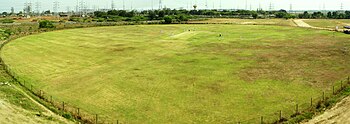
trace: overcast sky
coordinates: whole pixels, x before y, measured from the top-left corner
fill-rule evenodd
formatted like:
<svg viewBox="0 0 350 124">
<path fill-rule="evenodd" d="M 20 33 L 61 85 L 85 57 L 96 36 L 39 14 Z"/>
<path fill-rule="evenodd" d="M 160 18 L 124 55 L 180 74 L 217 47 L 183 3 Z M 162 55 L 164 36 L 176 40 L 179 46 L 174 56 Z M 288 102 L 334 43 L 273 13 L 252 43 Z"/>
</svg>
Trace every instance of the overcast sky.
<svg viewBox="0 0 350 124">
<path fill-rule="evenodd" d="M 214 8 L 218 9 L 222 8 L 223 9 L 249 9 L 251 8 L 255 10 L 260 6 L 265 10 L 269 10 L 270 3 L 272 3 L 274 10 L 281 9 L 289 10 L 291 4 L 293 10 L 324 10 L 322 9 L 331 10 L 341 10 L 341 5 L 343 2 L 343 10 L 350 10 L 350 0 L 163 0 L 163 6 L 170 8 L 174 8 L 178 9 L 182 7 L 182 8 L 187 9 L 192 5 L 197 4 L 199 9 L 204 9 L 208 8 L 210 9 Z M 10 11 L 11 7 L 14 7 L 16 12 L 17 11 L 23 10 L 25 2 L 31 2 L 34 10 L 35 10 L 35 3 L 40 3 L 39 11 L 48 10 L 53 10 L 53 4 L 55 0 L 0 0 L 0 12 L 5 11 Z M 139 10 L 151 9 L 153 7 L 155 9 L 159 8 L 159 0 L 125 0 L 125 9 L 131 9 L 131 8 Z M 85 1 L 88 8 L 93 8 L 98 9 L 106 8 L 110 9 L 111 7 L 112 0 L 78 0 L 81 1 Z M 57 0 L 59 3 L 59 11 L 75 10 L 75 6 L 77 5 L 77 0 Z M 116 10 L 117 9 L 123 9 L 123 0 L 114 0 Z M 206 2 L 208 6 L 206 8 Z"/>
</svg>

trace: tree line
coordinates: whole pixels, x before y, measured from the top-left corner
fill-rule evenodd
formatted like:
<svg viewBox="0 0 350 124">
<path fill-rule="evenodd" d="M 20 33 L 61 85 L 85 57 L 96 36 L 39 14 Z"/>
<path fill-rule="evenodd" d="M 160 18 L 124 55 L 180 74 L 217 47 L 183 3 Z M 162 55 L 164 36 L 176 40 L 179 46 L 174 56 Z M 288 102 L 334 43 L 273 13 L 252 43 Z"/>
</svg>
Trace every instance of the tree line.
<svg viewBox="0 0 350 124">
<path fill-rule="evenodd" d="M 321 12 L 322 11 L 316 12 L 310 12 L 306 11 L 302 13 L 292 13 L 285 10 L 267 11 L 260 9 L 252 11 L 250 10 L 214 10 L 216 9 L 210 10 L 189 10 L 181 9 L 179 10 L 175 9 L 166 8 L 159 10 L 150 10 L 138 11 L 134 10 L 130 11 L 122 10 L 97 11 L 87 14 L 90 16 L 83 18 L 76 15 L 71 17 L 68 21 L 83 22 L 107 22 L 130 21 L 154 21 L 154 20 L 158 21 L 162 21 L 165 23 L 180 22 L 187 21 L 191 19 L 202 18 L 218 18 L 222 17 L 233 18 L 260 19 L 269 18 L 278 18 L 291 19 L 295 18 L 310 19 L 350 19 L 350 11 L 343 11 Z M 9 16 L 10 14 L 6 12 L 2 12 L 0 16 Z M 44 13 L 51 13 L 48 11 Z"/>
</svg>

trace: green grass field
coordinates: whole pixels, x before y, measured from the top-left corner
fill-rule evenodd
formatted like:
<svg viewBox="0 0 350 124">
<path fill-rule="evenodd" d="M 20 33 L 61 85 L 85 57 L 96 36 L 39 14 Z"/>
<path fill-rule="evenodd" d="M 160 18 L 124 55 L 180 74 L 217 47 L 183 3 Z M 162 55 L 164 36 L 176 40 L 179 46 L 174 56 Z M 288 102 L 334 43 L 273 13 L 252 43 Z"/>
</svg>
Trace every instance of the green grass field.
<svg viewBox="0 0 350 124">
<path fill-rule="evenodd" d="M 304 20 L 304 22 L 305 22 L 312 26 L 317 27 L 328 28 L 335 29 L 337 25 L 341 30 L 344 26 L 350 26 L 350 20 L 348 19 L 312 19 L 310 20 Z"/>
<path fill-rule="evenodd" d="M 125 26 L 62 30 L 23 37 L 11 42 L 5 46 L 1 54 L 4 60 L 18 76 L 30 83 L 36 88 L 43 89 L 47 95 L 52 95 L 54 99 L 67 102 L 93 114 L 99 114 L 121 122 L 132 123 L 232 123 L 253 118 L 260 120 L 260 116 L 276 113 L 280 110 L 294 108 L 296 103 L 309 103 L 310 98 L 320 96 L 323 90 L 330 89 L 333 83 L 348 76 L 350 70 L 349 57 L 350 37 L 344 34 L 336 33 L 334 37 L 332 32 L 291 27 L 273 26 L 241 25 L 140 25 L 138 26 Z M 223 36 L 219 37 L 220 32 Z"/>
</svg>

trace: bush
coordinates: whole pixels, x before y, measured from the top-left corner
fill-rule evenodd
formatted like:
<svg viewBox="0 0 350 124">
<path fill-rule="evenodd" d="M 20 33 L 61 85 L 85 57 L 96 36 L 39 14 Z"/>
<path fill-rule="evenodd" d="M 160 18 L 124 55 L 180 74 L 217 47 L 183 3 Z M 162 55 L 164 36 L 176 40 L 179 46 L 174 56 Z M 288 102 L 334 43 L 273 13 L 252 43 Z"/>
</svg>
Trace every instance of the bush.
<svg viewBox="0 0 350 124">
<path fill-rule="evenodd" d="M 2 19 L 4 20 L 0 20 L 1 23 L 14 23 L 14 20 L 12 19 Z"/>
<path fill-rule="evenodd" d="M 42 20 L 44 21 L 40 21 L 39 24 L 39 28 L 54 28 L 55 27 L 52 22 L 47 20 Z"/>
<path fill-rule="evenodd" d="M 165 22 L 163 23 L 167 24 L 171 24 L 172 22 L 172 18 L 170 16 L 166 16 L 165 18 L 164 16 L 164 20 Z"/>
<path fill-rule="evenodd" d="M 5 40 L 9 38 L 10 36 L 14 34 L 13 32 L 8 29 L 6 30 L 0 29 L 0 40 Z"/>
<path fill-rule="evenodd" d="M 178 18 L 179 22 L 184 21 L 188 21 L 189 20 L 187 16 L 185 15 L 180 15 Z"/>
<path fill-rule="evenodd" d="M 73 116 L 69 113 L 64 113 L 62 116 L 67 119 L 68 119 L 72 120 L 73 118 Z"/>
</svg>

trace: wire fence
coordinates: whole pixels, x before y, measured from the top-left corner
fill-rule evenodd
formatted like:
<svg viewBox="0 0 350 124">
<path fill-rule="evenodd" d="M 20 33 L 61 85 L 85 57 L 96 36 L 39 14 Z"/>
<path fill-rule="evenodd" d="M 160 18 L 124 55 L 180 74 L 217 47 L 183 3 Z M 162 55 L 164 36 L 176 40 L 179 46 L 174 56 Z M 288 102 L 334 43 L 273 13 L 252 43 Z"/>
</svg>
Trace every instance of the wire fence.
<svg viewBox="0 0 350 124">
<path fill-rule="evenodd" d="M 55 106 L 51 110 L 57 113 L 66 118 L 78 120 L 83 123 L 100 124 L 108 123 L 117 124 L 121 123 L 120 120 L 111 117 L 107 115 L 99 114 L 93 114 L 89 112 L 83 108 L 80 108 L 64 101 L 60 101 L 56 98 L 45 93 L 47 92 L 43 90 L 32 85 L 36 81 L 31 81 L 27 79 L 23 79 L 12 70 L 10 66 L 5 63 L 0 56 L 0 61 L 4 66 L 5 71 L 17 82 L 24 88 L 31 93 L 41 100 L 40 102 L 46 106 Z M 234 122 L 238 124 L 242 124 L 261 123 L 261 124 L 270 123 L 279 124 L 292 119 L 304 113 L 308 113 L 317 111 L 323 108 L 329 107 L 333 103 L 331 103 L 330 99 L 335 98 L 340 94 L 346 89 L 350 87 L 350 81 L 349 77 L 336 83 L 329 89 L 319 93 L 319 97 L 311 97 L 307 100 L 308 102 L 295 104 L 295 106 L 283 109 L 275 112 L 268 115 L 262 115 L 262 116 L 246 120 L 238 120 Z M 17 38 L 32 34 L 33 33 L 25 33 L 23 34 L 19 34 L 11 37 L 6 41 L 0 45 L 0 51 L 2 50 L 3 46 L 7 44 L 8 42 Z"/>
<path fill-rule="evenodd" d="M 298 103 L 293 107 L 286 108 L 284 109 L 268 115 L 262 115 L 262 116 L 250 119 L 249 120 L 239 121 L 236 123 L 243 124 L 248 124 L 255 123 L 266 124 L 268 123 L 279 124 L 297 117 L 299 115 L 307 113 L 310 119 L 314 114 L 312 114 L 318 111 L 322 111 L 321 109 L 329 107 L 336 101 L 332 100 L 332 98 L 336 98 L 345 90 L 350 87 L 350 84 L 349 77 L 345 78 L 347 79 L 342 79 L 342 80 L 336 83 L 329 89 L 322 92 L 320 92 L 318 97 L 310 97 L 309 102 L 302 103 Z M 293 123 L 297 123 L 303 120 L 294 120 L 297 121 Z"/>
</svg>

